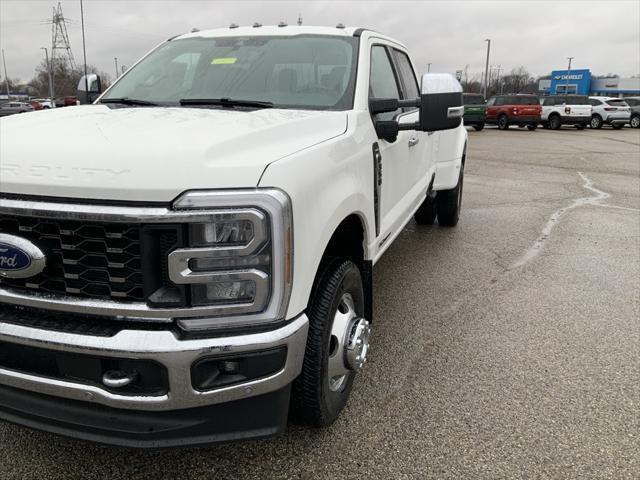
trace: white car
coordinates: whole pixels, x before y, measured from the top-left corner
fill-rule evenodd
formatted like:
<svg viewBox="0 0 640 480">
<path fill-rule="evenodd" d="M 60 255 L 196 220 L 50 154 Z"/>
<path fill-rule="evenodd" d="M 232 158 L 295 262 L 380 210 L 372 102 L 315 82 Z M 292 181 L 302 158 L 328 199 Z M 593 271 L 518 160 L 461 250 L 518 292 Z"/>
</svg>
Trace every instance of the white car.
<svg viewBox="0 0 640 480">
<path fill-rule="evenodd" d="M 43 109 L 47 109 L 56 108 L 55 101 L 49 98 L 39 98 L 32 100 L 41 104 Z"/>
<path fill-rule="evenodd" d="M 630 108 L 624 100 L 619 98 L 596 96 L 591 96 L 589 99 L 592 106 L 592 114 L 590 124 L 590 128 L 598 129 L 605 125 L 610 125 L 615 129 L 620 129 L 626 124 L 630 122 L 631 116 Z"/>
<path fill-rule="evenodd" d="M 573 125 L 579 129 L 583 129 L 590 123 L 592 114 L 592 108 L 588 97 L 575 95 L 554 95 L 541 98 L 542 111 L 541 116 L 541 122 L 544 128 L 549 128 L 553 130 L 558 129 L 563 125 Z"/>
<path fill-rule="evenodd" d="M 452 228 L 459 220 L 467 143 L 460 84 L 449 74 L 424 74 L 420 82 L 405 46 L 393 38 L 366 29 L 299 26 L 257 26 L 192 32 L 164 42 L 137 63 L 91 105 L 58 109 L 0 121 L 0 345 L 0 418 L 54 432 L 117 445 L 163 448 L 275 435 L 285 427 L 289 413 L 304 424 L 330 425 L 344 408 L 357 374 L 367 360 L 373 308 L 372 269 L 410 220 Z M 59 142 L 73 133 L 74 142 Z"/>
</svg>

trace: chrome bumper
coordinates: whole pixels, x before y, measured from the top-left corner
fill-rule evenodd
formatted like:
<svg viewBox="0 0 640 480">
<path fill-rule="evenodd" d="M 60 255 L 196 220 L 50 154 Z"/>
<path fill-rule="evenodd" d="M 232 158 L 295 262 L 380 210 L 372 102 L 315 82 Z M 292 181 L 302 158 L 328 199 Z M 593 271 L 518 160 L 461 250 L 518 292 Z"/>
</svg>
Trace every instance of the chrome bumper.
<svg viewBox="0 0 640 480">
<path fill-rule="evenodd" d="M 167 368 L 169 388 L 167 395 L 147 396 L 117 395 L 99 387 L 27 374 L 0 368 L 0 384 L 16 388 L 53 396 L 88 402 L 93 402 L 114 408 L 151 411 L 176 410 L 217 404 L 251 397 L 275 391 L 291 383 L 300 373 L 304 357 L 308 327 L 308 317 L 302 314 L 281 328 L 266 332 L 218 338 L 190 340 L 180 340 L 170 331 L 123 330 L 112 337 L 98 337 L 50 331 L 0 322 L 0 341 L 47 349 L 106 357 L 154 360 Z M 287 358 L 283 369 L 267 377 L 204 392 L 195 390 L 191 384 L 191 367 L 198 359 L 219 354 L 234 354 L 264 350 L 287 346 Z"/>
</svg>

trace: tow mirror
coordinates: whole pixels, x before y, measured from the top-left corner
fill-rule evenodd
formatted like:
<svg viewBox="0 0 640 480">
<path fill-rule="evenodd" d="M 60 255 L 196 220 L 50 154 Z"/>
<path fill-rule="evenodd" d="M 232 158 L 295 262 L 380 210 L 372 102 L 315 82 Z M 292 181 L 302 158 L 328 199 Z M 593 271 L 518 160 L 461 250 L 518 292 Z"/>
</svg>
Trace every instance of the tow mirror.
<svg viewBox="0 0 640 480">
<path fill-rule="evenodd" d="M 464 112 L 462 88 L 459 82 L 451 74 L 433 73 L 427 73 L 422 76 L 420 107 L 420 130 L 429 132 L 434 131 L 446 130 L 456 128 L 461 124 Z"/>
<path fill-rule="evenodd" d="M 369 109 L 372 115 L 389 112 L 393 112 L 400 108 L 407 107 L 418 107 L 420 111 L 418 123 L 400 124 L 396 120 L 375 121 L 375 126 L 378 137 L 391 142 L 395 141 L 400 130 L 414 130 L 430 132 L 452 129 L 456 128 L 461 124 L 464 112 L 462 88 L 459 82 L 450 74 L 427 73 L 422 76 L 421 93 L 420 98 L 409 100 L 387 99 L 370 99 Z"/>
<path fill-rule="evenodd" d="M 77 89 L 77 98 L 81 104 L 91 104 L 97 99 L 102 92 L 101 77 L 96 74 L 87 74 L 89 75 L 84 75 L 80 78 Z"/>
</svg>

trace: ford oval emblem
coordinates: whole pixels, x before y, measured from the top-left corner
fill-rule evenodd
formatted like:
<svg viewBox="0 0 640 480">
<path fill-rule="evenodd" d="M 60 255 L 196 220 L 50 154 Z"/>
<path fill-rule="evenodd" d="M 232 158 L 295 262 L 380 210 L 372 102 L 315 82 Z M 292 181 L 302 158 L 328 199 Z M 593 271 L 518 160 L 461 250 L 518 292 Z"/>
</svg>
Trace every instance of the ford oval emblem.
<svg viewBox="0 0 640 480">
<path fill-rule="evenodd" d="M 44 269 L 46 261 L 44 253 L 35 245 L 28 240 L 23 238 L 7 234 L 0 233 L 0 277 L 9 278 L 27 278 L 38 274 Z"/>
</svg>

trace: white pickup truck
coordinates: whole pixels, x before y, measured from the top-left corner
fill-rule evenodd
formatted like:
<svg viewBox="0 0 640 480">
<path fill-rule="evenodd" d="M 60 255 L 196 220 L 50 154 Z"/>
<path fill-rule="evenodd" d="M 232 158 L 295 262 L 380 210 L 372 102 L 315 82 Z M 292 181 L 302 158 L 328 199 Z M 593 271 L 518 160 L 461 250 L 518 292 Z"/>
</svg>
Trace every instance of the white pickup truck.
<svg viewBox="0 0 640 480">
<path fill-rule="evenodd" d="M 282 431 L 289 416 L 307 425 L 329 426 L 345 406 L 355 377 L 367 359 L 373 311 L 372 268 L 408 222 L 456 226 L 460 214 L 467 134 L 461 122 L 463 112 L 461 86 L 450 74 L 425 74 L 419 82 L 405 47 L 393 38 L 365 29 L 294 26 L 256 26 L 199 31 L 172 38 L 151 51 L 90 105 L 35 112 L 0 121 L 0 419 L 77 438 L 131 447 L 172 447 L 268 436 Z"/>
</svg>

